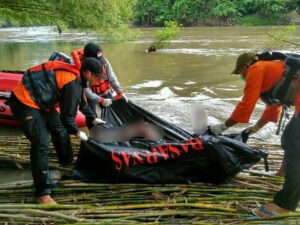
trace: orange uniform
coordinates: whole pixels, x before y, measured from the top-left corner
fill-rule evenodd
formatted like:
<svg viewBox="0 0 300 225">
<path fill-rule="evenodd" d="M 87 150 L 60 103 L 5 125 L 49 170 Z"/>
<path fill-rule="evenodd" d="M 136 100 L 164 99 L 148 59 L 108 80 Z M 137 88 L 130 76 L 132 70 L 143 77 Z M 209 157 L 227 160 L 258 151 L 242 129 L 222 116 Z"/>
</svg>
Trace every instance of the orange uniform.
<svg viewBox="0 0 300 225">
<path fill-rule="evenodd" d="M 270 89 L 280 78 L 285 69 L 283 61 L 258 61 L 252 65 L 248 68 L 245 75 L 246 79 L 246 82 L 244 90 L 244 94 L 242 99 L 237 105 L 230 118 L 240 123 L 248 123 L 251 115 L 255 107 L 256 103 L 260 97 L 261 93 L 262 93 Z M 263 113 L 262 118 L 263 120 L 273 122 L 277 122 L 281 110 L 281 106 L 277 105 L 267 105 Z"/>
</svg>

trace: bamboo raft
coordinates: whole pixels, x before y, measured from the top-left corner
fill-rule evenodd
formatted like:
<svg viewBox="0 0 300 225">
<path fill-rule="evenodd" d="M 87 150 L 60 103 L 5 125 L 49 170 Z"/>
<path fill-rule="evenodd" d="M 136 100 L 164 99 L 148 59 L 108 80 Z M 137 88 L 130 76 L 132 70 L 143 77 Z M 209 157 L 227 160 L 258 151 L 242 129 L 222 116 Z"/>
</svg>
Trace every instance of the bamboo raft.
<svg viewBox="0 0 300 225">
<path fill-rule="evenodd" d="M 270 173 L 265 173 L 263 162 L 257 164 L 249 170 L 239 174 L 235 179 L 221 185 L 214 185 L 203 183 L 155 185 L 143 184 L 106 184 L 84 183 L 76 181 L 61 181 L 59 186 L 53 188 L 53 198 L 60 204 L 56 205 L 37 205 L 32 180 L 4 184 L 0 185 L 0 224 L 268 224 L 272 223 L 281 224 L 300 224 L 300 213 L 296 213 L 264 219 L 258 219 L 250 214 L 251 209 L 259 206 L 265 202 L 272 201 L 272 197 L 281 187 L 283 178 L 271 175 L 278 169 L 282 158 L 282 152 L 279 145 L 250 143 L 255 147 L 269 153 Z M 29 165 L 29 142 L 23 137 L 1 137 L 0 150 L 0 166 L 23 169 Z M 70 171 L 71 167 L 62 167 L 58 164 L 52 147 L 50 147 L 49 164 L 52 169 L 66 172 Z M 77 140 L 72 140 L 76 152 L 80 148 Z"/>
</svg>

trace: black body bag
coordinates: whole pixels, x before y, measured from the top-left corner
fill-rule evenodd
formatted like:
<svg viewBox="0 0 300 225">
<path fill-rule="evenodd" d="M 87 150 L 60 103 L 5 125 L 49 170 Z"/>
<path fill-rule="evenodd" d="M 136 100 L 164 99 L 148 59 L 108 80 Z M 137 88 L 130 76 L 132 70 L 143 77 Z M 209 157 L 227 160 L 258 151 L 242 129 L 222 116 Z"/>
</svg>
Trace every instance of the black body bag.
<svg viewBox="0 0 300 225">
<path fill-rule="evenodd" d="M 163 134 L 161 139 L 154 141 L 138 138 L 132 138 L 127 141 L 111 141 L 106 143 L 97 141 L 97 132 L 93 132 L 94 138 L 90 138 L 88 142 L 82 142 L 80 148 L 78 159 L 75 169 L 70 177 L 73 179 L 80 179 L 87 182 L 107 182 L 111 183 L 118 182 L 149 183 L 177 183 L 202 182 L 221 183 L 234 176 L 244 169 L 248 169 L 262 158 L 266 158 L 267 154 L 250 147 L 239 140 L 235 140 L 233 136 L 229 137 L 221 135 L 215 136 L 211 135 L 195 136 L 175 125 L 167 122 L 134 104 L 131 102 L 127 103 L 122 99 L 113 103 L 110 108 L 105 108 L 102 114 L 102 119 L 106 121 L 106 129 L 115 129 L 127 123 L 133 123 L 141 120 L 148 124 L 154 125 L 162 130 Z M 239 136 L 239 138 L 247 139 L 247 138 Z M 104 128 L 99 128 L 102 132 Z"/>
</svg>

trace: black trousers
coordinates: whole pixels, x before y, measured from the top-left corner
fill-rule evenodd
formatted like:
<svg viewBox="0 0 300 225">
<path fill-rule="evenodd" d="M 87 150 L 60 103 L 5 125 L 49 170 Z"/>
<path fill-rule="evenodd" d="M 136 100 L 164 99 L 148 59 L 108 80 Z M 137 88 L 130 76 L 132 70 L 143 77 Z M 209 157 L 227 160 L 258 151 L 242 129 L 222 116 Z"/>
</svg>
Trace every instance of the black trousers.
<svg viewBox="0 0 300 225">
<path fill-rule="evenodd" d="M 55 109 L 48 111 L 43 111 L 29 107 L 23 104 L 12 94 L 12 95 L 6 104 L 9 104 L 12 112 L 17 119 L 21 121 L 23 131 L 25 135 L 31 143 L 30 156 L 32 174 L 37 196 L 47 195 L 51 193 L 51 187 L 53 183 L 50 176 L 48 165 L 48 155 L 49 137 L 49 133 L 51 134 L 51 138 L 56 151 L 59 163 L 64 164 L 70 163 L 73 158 L 73 152 L 71 147 L 71 143 L 69 135 L 61 122 L 59 114 Z"/>
<path fill-rule="evenodd" d="M 288 210 L 295 211 L 298 205 L 300 198 L 300 116 L 294 116 L 287 125 L 283 133 L 281 140 L 282 148 L 284 149 L 285 159 L 285 174 L 286 172 L 285 181 L 283 187 L 274 197 L 273 202 L 277 205 L 283 208 Z"/>
</svg>

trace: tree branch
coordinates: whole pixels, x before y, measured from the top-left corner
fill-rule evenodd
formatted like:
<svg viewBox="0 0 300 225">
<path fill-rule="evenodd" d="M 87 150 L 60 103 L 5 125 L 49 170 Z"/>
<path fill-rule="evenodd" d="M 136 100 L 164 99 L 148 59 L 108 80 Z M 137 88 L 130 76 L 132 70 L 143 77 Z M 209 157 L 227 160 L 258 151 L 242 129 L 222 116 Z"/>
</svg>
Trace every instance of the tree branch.
<svg viewBox="0 0 300 225">
<path fill-rule="evenodd" d="M 296 46 L 300 46 L 300 44 L 299 44 L 285 40 L 283 40 L 269 33 L 267 33 L 269 36 L 277 40 L 281 40 L 280 41 L 288 43 Z"/>
</svg>

